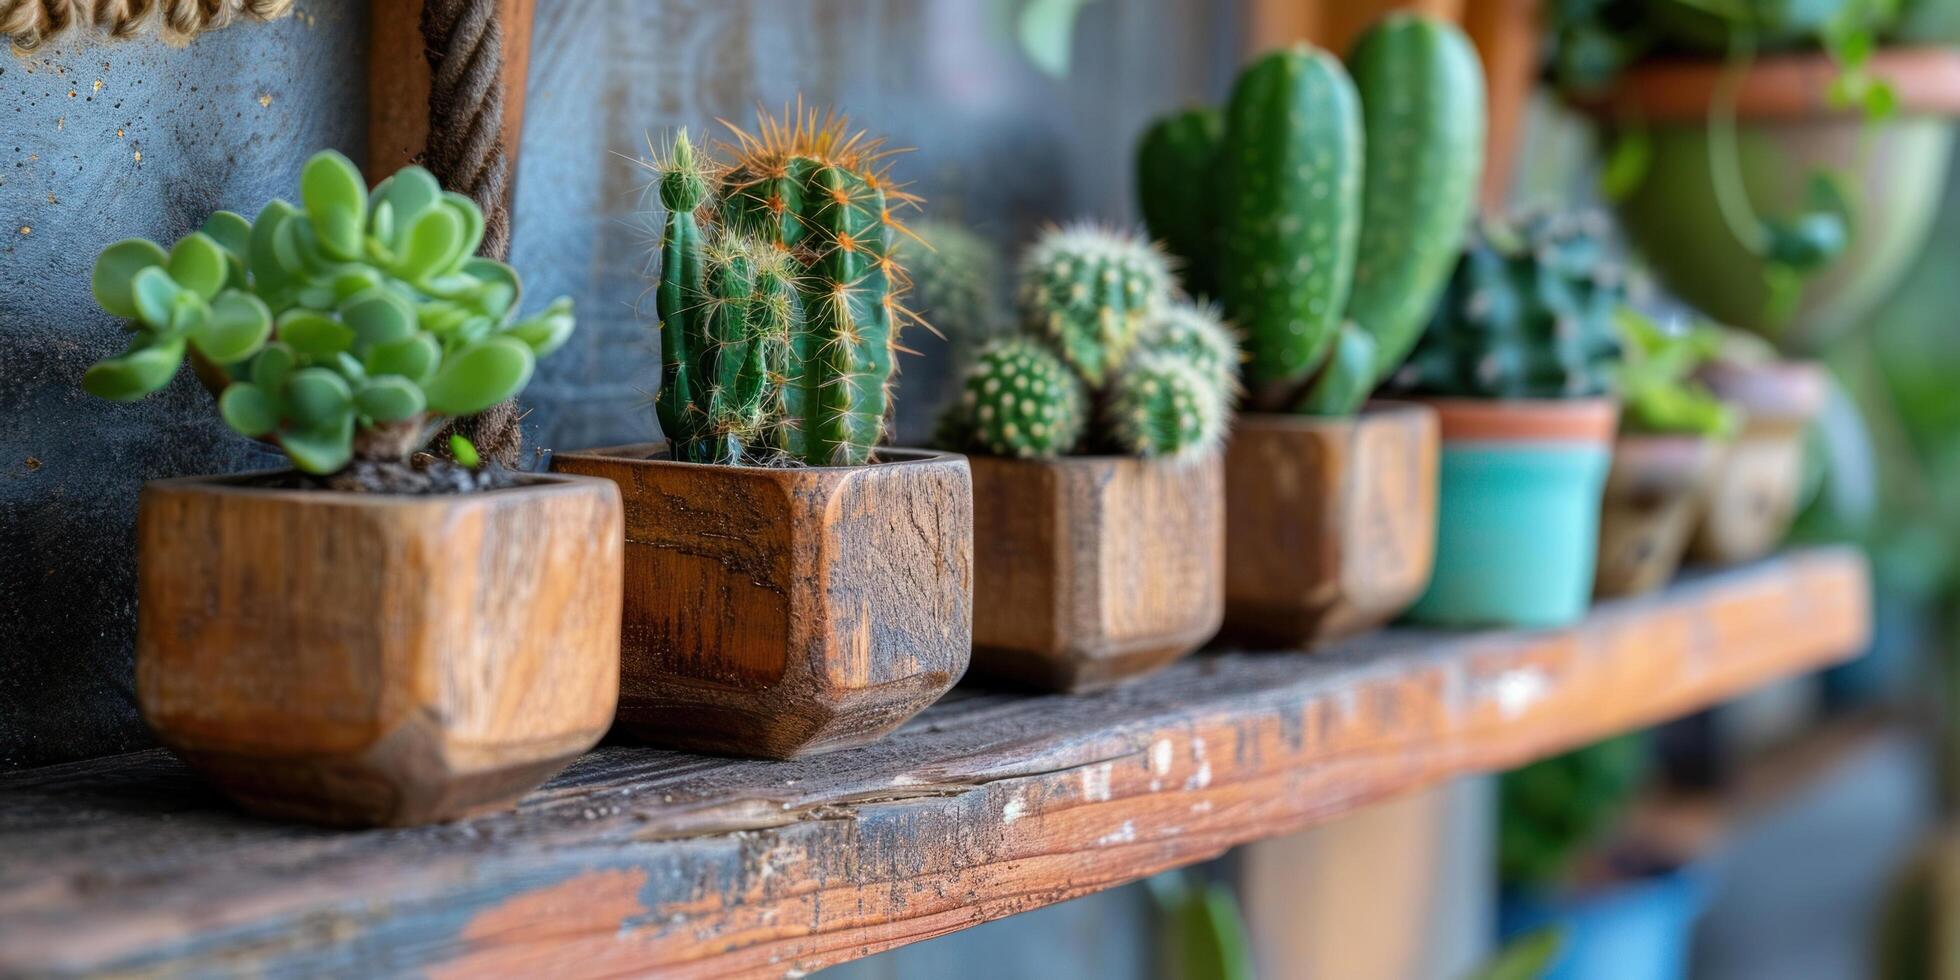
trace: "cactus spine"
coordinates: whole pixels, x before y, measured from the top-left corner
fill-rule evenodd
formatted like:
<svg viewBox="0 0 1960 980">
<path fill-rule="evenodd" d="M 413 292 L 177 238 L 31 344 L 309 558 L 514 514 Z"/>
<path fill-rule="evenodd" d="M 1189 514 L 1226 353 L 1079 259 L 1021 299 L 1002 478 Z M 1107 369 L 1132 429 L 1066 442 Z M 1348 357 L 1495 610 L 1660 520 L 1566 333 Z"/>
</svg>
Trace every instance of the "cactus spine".
<svg viewBox="0 0 1960 980">
<path fill-rule="evenodd" d="M 1060 354 L 1091 386 L 1100 387 L 1127 358 L 1146 319 L 1168 300 L 1173 281 L 1166 256 L 1147 242 L 1086 224 L 1048 230 L 1025 252 L 1020 271 L 1020 305 L 1024 323 L 1045 335 Z"/>
<path fill-rule="evenodd" d="M 1335 337 L 1351 286 L 1360 216 L 1363 141 L 1357 95 L 1341 64 L 1327 53 L 1302 45 L 1263 57 L 1242 74 L 1232 93 L 1219 157 L 1223 274 L 1221 287 L 1228 314 L 1244 332 L 1249 353 L 1249 379 L 1256 399 L 1273 406 L 1288 404 L 1322 361 Z"/>
<path fill-rule="evenodd" d="M 1015 336 L 995 341 L 980 352 L 964 378 L 960 402 L 956 409 L 969 443 L 995 455 L 1045 459 L 1069 451 L 1081 438 L 1085 421 L 1087 397 L 1083 383 L 1052 350 L 1033 337 Z"/>
<path fill-rule="evenodd" d="M 1347 316 L 1374 338 L 1373 382 L 1388 374 L 1405 359 L 1426 323 L 1461 248 L 1484 158 L 1484 85 L 1480 63 L 1471 44 L 1454 25 L 1406 13 L 1387 16 L 1358 39 L 1347 60 L 1359 95 L 1367 148 L 1359 241 Z"/>
<path fill-rule="evenodd" d="M 892 206 L 917 202 L 888 183 L 881 142 L 851 130 L 843 117 L 817 114 L 799 107 L 781 120 L 763 116 L 754 135 L 736 128 L 729 165 L 716 167 L 698 163 L 684 133 L 659 168 L 662 202 L 667 212 L 657 293 L 663 341 L 663 376 L 657 411 L 678 459 L 740 463 L 772 451 L 810 465 L 864 464 L 883 433 L 898 326 L 907 315 L 897 302 L 907 278 L 892 256 Z M 701 229 L 701 213 L 711 204 L 714 227 Z"/>
</svg>

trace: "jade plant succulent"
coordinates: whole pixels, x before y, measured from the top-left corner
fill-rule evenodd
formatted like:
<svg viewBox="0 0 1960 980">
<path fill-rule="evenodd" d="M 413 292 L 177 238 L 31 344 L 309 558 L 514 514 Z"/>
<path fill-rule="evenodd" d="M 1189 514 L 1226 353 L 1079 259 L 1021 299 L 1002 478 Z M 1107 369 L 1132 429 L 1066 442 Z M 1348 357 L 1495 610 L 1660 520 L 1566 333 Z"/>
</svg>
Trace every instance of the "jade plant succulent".
<svg viewBox="0 0 1960 980">
<path fill-rule="evenodd" d="M 1221 443 L 1237 393 L 1238 347 L 1215 310 L 1176 299 L 1167 257 L 1141 238 L 1085 224 L 1048 229 L 1024 254 L 1019 271 L 1020 332 L 985 345 L 966 369 L 960 396 L 941 420 L 940 440 L 953 448 L 1024 458 L 1049 458 L 1081 450 L 1181 458 L 1205 453 Z"/>
<path fill-rule="evenodd" d="M 1736 412 L 1695 379 L 1695 371 L 1721 354 L 1723 340 L 1718 328 L 1702 323 L 1668 327 L 1628 305 L 1618 311 L 1616 323 L 1626 354 L 1615 373 L 1615 385 L 1622 401 L 1621 427 L 1625 431 L 1655 434 L 1677 433 L 1720 437 L 1732 434 L 1737 424 Z"/>
<path fill-rule="evenodd" d="M 1146 131 L 1137 149 L 1137 184 L 1147 225 L 1182 262 L 1188 290 L 1220 301 L 1247 341 L 1246 373 L 1253 400 L 1263 410 L 1346 416 L 1403 361 L 1426 323 L 1459 249 L 1483 161 L 1484 98 L 1481 68 L 1471 44 L 1457 28 L 1432 18 L 1394 13 L 1361 35 L 1344 65 L 1326 52 L 1302 44 L 1261 57 L 1242 72 L 1223 111 L 1201 107 L 1165 116 Z"/>
<path fill-rule="evenodd" d="M 724 161 L 704 159 L 682 130 L 663 159 L 651 165 L 659 176 L 659 198 L 666 211 L 656 287 L 663 369 L 655 409 L 676 460 L 737 465 L 787 460 L 808 465 L 863 465 L 884 433 L 897 334 L 909 314 L 898 302 L 909 281 L 894 255 L 894 236 L 908 234 L 891 210 L 917 201 L 890 182 L 885 162 L 891 152 L 835 114 L 820 115 L 799 107 L 781 119 L 763 116 L 755 134 L 731 127 L 736 141 L 719 146 Z"/>
<path fill-rule="evenodd" d="M 235 431 L 279 446 L 299 470 L 314 474 L 336 473 L 354 459 L 399 460 L 422 446 L 443 418 L 468 415 L 512 397 L 529 381 L 536 360 L 563 345 L 575 326 L 570 302 L 562 297 L 531 318 L 513 321 L 521 284 L 510 266 L 474 255 L 485 225 L 479 207 L 461 195 L 445 192 L 422 167 L 406 167 L 370 191 L 346 156 L 323 150 L 302 170 L 300 206 L 274 199 L 252 220 L 221 210 L 167 251 L 149 240 L 129 239 L 105 248 L 94 267 L 92 289 L 101 308 L 129 321 L 130 349 L 90 367 L 81 382 L 88 393 L 129 402 L 165 387 L 188 356 L 197 376 L 217 395 L 221 416 Z"/>
<path fill-rule="evenodd" d="M 1429 395 L 1515 399 L 1592 398 L 1608 392 L 1621 351 L 1614 320 L 1626 293 L 1620 272 L 1603 251 L 1604 218 L 1594 212 L 1560 213 L 1541 212 L 1511 222 L 1486 220 L 1462 255 L 1428 329 L 1395 380 L 1397 387 Z"/>
</svg>

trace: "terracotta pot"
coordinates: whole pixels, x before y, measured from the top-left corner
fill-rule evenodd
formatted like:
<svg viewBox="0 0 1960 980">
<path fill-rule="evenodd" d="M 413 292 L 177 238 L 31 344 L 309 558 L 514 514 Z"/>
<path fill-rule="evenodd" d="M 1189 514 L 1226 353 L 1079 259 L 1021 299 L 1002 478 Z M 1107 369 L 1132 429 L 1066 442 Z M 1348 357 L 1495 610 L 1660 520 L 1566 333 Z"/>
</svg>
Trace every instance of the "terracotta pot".
<svg viewBox="0 0 1960 980">
<path fill-rule="evenodd" d="M 1241 642 L 1298 649 L 1375 628 L 1400 614 L 1423 590 L 1430 577 L 1434 555 L 1437 503 L 1438 429 L 1435 415 L 1427 406 L 1377 401 L 1352 418 L 1337 419 L 1275 414 L 1243 414 L 1235 421 L 1226 457 L 1226 632 Z"/>
<path fill-rule="evenodd" d="M 453 819 L 509 805 L 600 739 L 610 723 L 617 694 L 622 565 L 620 496 L 612 484 L 578 477 L 535 475 L 516 488 L 457 495 L 403 496 L 253 487 L 253 476 L 162 480 L 146 485 L 139 503 L 138 700 L 143 716 L 162 741 L 250 811 L 333 824 L 401 826 Z"/>
<path fill-rule="evenodd" d="M 1752 561 L 1773 552 L 1787 533 L 1797 511 L 1802 487 L 1805 429 L 1821 410 L 1828 393 L 1828 377 L 1821 366 L 1810 362 L 1788 361 L 1750 365 L 1723 362 L 1705 366 L 1698 376 L 1718 398 L 1736 407 L 1742 417 L 1742 427 L 1703 495 L 1700 521 L 1689 550 L 1694 561 L 1723 565 Z"/>
<path fill-rule="evenodd" d="M 650 443 L 554 455 L 553 469 L 604 477 L 618 483 L 625 502 L 626 590 L 618 727 L 651 744 L 733 755 L 788 758 L 870 743 L 890 731 L 949 691 L 967 668 L 972 630 L 972 487 L 966 458 L 943 453 L 882 449 L 871 466 L 768 468 L 694 464 L 669 460 L 663 443 Z"/>
<path fill-rule="evenodd" d="M 1630 434 L 1617 438 L 1601 506 L 1598 555 L 1594 589 L 1596 597 L 1622 597 L 1650 592 L 1667 584 L 1677 571 L 1697 521 L 1703 497 L 1728 448 L 1726 441 L 1692 435 Z"/>
<path fill-rule="evenodd" d="M 1100 688 L 1153 671 L 1197 649 L 1215 634 L 1223 617 L 1224 573 L 1223 456 L 1213 453 L 1192 461 L 1145 460 L 1122 457 L 1070 457 L 1046 461 L 972 457 L 976 535 L 974 539 L 974 676 L 1059 691 L 1078 692 Z"/>
<path fill-rule="evenodd" d="M 1435 569 L 1426 590 L 1410 611 L 1410 618 L 1429 625 L 1559 627 L 1584 617 L 1592 592 L 1601 497 L 1618 412 L 1616 403 L 1603 399 L 1555 400 L 1432 399 L 1425 402 L 1437 410 L 1443 442 Z"/>
<path fill-rule="evenodd" d="M 1669 290 L 1721 322 L 1750 329 L 1793 351 L 1813 350 L 1860 322 L 1892 291 L 1930 234 L 1951 156 L 1952 117 L 1960 111 L 1960 51 L 1896 48 L 1874 54 L 1869 71 L 1891 83 L 1901 99 L 1899 115 L 1873 127 L 1854 111 L 1830 106 L 1827 94 L 1840 69 L 1823 54 L 1782 54 L 1760 58 L 1743 81 L 1737 103 L 1737 141 L 1741 183 L 1754 208 L 1765 217 L 1788 217 L 1808 207 L 1809 181 L 1821 169 L 1851 174 L 1856 200 L 1847 251 L 1806 282 L 1792 318 L 1773 320 L 1762 262 L 1735 236 L 1718 207 L 1709 144 L 1709 103 L 1723 69 L 1720 59 L 1681 59 L 1647 62 L 1626 73 L 1615 91 L 1586 104 L 1610 126 L 1632 119 L 1647 135 L 1652 154 L 1641 184 L 1617 203 L 1621 223 Z"/>
</svg>

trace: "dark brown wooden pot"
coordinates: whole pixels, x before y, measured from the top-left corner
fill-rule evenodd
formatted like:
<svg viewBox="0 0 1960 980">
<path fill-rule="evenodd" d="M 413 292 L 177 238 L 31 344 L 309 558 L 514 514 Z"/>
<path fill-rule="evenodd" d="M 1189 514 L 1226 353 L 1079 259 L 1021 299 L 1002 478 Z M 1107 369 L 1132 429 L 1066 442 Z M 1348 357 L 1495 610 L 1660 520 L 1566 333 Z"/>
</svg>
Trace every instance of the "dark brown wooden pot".
<svg viewBox="0 0 1960 980">
<path fill-rule="evenodd" d="M 1728 447 L 1725 442 L 1701 435 L 1622 435 L 1615 441 L 1612 464 L 1603 492 L 1594 593 L 1601 598 L 1631 596 L 1653 591 L 1668 583 L 1678 569 L 1697 521 L 1703 496 Z"/>
<path fill-rule="evenodd" d="M 1224 539 L 1222 454 L 1215 452 L 1191 461 L 1173 461 L 1097 456 L 1034 461 L 973 456 L 975 535 L 973 673 L 979 677 L 1064 692 L 1094 690 L 1153 671 L 1197 649 L 1217 632 L 1223 616 Z"/>
<path fill-rule="evenodd" d="M 1689 548 L 1692 560 L 1725 566 L 1755 560 L 1775 550 L 1789 530 L 1798 508 L 1802 484 L 1805 429 L 1822 408 L 1828 393 L 1828 376 L 1819 364 L 1801 361 L 1781 361 L 1761 364 L 1716 363 L 1703 367 L 1698 376 L 1718 398 L 1736 407 L 1742 417 L 1741 429 L 1703 495 L 1700 522 Z"/>
<path fill-rule="evenodd" d="M 1374 401 L 1355 417 L 1339 419 L 1275 414 L 1241 414 L 1235 422 L 1226 457 L 1226 634 L 1242 642 L 1286 648 L 1304 648 L 1378 627 L 1402 612 L 1422 593 L 1431 575 L 1435 549 L 1439 439 L 1436 414 L 1425 405 Z"/>
<path fill-rule="evenodd" d="M 619 728 L 652 744 L 731 755 L 789 758 L 865 744 L 892 730 L 950 690 L 967 668 L 972 630 L 973 498 L 967 460 L 955 454 L 882 449 L 872 466 L 771 468 L 694 464 L 667 460 L 664 444 L 650 443 L 555 455 L 553 469 L 608 478 L 618 484 L 625 500 L 626 578 Z"/>
<path fill-rule="evenodd" d="M 518 487 L 461 495 L 410 496 L 275 489 L 251 485 L 252 476 L 153 481 L 143 489 L 139 507 L 138 700 L 143 716 L 161 740 L 241 804 L 254 812 L 332 824 L 404 826 L 453 819 L 509 805 L 599 740 L 609 726 L 617 695 L 622 566 L 620 494 L 606 481 L 535 474 Z"/>
</svg>

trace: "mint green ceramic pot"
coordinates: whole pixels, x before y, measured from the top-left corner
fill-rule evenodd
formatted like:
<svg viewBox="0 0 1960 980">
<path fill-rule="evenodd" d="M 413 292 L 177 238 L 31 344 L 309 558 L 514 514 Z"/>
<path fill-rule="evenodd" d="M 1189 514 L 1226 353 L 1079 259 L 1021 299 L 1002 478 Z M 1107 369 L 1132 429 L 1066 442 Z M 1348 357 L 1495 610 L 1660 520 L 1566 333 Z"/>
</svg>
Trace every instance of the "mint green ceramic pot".
<svg viewBox="0 0 1960 980">
<path fill-rule="evenodd" d="M 1592 593 L 1601 498 L 1617 417 L 1617 405 L 1607 400 L 1495 400 L 1437 399 L 1427 402 L 1438 411 L 1443 439 L 1435 568 L 1428 589 L 1408 614 L 1411 621 L 1444 626 L 1558 626 L 1583 618 Z"/>
</svg>

